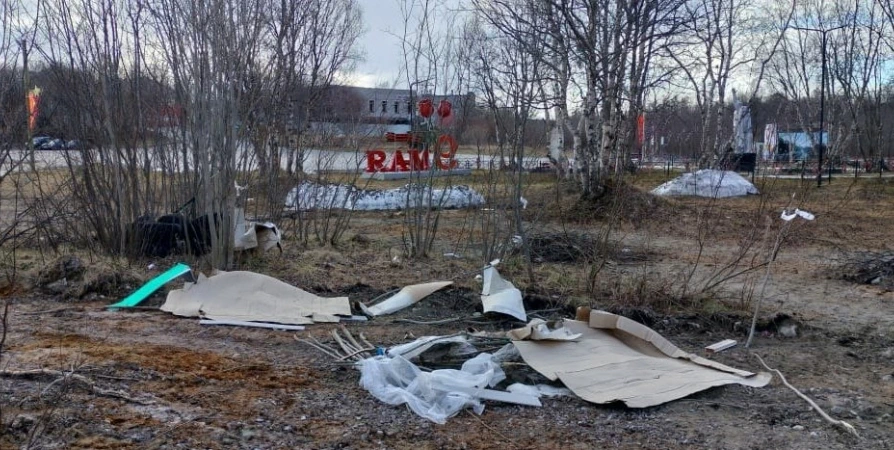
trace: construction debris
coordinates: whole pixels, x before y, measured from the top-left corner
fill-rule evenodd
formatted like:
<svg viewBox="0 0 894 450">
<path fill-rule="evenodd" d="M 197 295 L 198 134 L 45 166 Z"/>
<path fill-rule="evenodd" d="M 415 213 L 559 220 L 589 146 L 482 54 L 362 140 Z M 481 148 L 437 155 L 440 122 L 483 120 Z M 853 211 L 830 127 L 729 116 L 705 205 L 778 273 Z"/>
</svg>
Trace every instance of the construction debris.
<svg viewBox="0 0 894 450">
<path fill-rule="evenodd" d="M 682 351 L 650 328 L 623 317 L 600 311 L 591 311 L 589 322 L 567 321 L 564 326 L 582 335 L 577 342 L 559 341 L 513 341 L 524 361 L 550 380 L 559 380 L 574 393 L 586 401 L 601 404 L 619 401 L 633 408 L 650 407 L 678 399 L 714 386 L 733 384 L 760 387 L 769 383 L 771 376 L 765 373 L 755 374 L 740 370 Z"/>
<path fill-rule="evenodd" d="M 163 286 L 173 280 L 187 274 L 191 274 L 190 266 L 180 263 L 170 269 L 157 276 L 139 288 L 139 289 L 117 303 L 108 306 L 109 309 L 127 308 L 131 308 L 139 304 Z"/>
<path fill-rule="evenodd" d="M 277 226 L 270 222 L 262 222 L 246 221 L 243 208 L 235 208 L 234 213 L 234 250 L 239 251 L 244 251 L 257 248 L 265 252 L 275 247 L 282 252 L 281 237 L 281 233 Z"/>
<path fill-rule="evenodd" d="M 366 315 L 371 317 L 390 314 L 415 304 L 423 298 L 453 283 L 452 281 L 442 281 L 406 286 L 389 298 L 373 306 L 367 306 L 360 302 L 360 307 Z"/>
<path fill-rule="evenodd" d="M 352 316 L 348 297 L 323 298 L 268 276 L 246 271 L 233 272 L 221 272 L 211 277 L 199 276 L 197 283 L 186 283 L 182 289 L 170 291 L 166 301 L 162 306 L 162 310 L 179 316 L 196 317 L 217 320 L 227 320 L 304 325 L 316 322 L 339 322 L 338 316 Z"/>
<path fill-rule="evenodd" d="M 551 340 L 566 341 L 578 339 L 583 334 L 570 332 L 568 328 L 564 327 L 564 321 L 554 321 L 550 322 L 540 319 L 533 319 L 527 326 L 510 331 L 506 334 L 513 340 Z"/>
<path fill-rule="evenodd" d="M 720 352 L 728 349 L 733 347 L 737 345 L 737 341 L 732 339 L 726 339 L 706 347 L 705 349 L 707 353 L 712 354 Z"/>
<path fill-rule="evenodd" d="M 211 325 L 234 326 L 261 328 L 291 331 L 301 331 L 305 329 L 305 327 L 300 325 L 289 325 L 270 323 L 253 322 L 232 320 L 223 320 L 201 319 L 199 323 L 202 325 Z"/>
<path fill-rule="evenodd" d="M 523 322 L 527 322 L 527 316 L 524 307 L 521 291 L 516 288 L 512 283 L 503 279 L 500 275 L 495 266 L 499 263 L 499 260 L 495 260 L 483 270 L 483 285 L 481 297 L 483 306 L 483 312 L 495 312 L 511 316 Z"/>
</svg>

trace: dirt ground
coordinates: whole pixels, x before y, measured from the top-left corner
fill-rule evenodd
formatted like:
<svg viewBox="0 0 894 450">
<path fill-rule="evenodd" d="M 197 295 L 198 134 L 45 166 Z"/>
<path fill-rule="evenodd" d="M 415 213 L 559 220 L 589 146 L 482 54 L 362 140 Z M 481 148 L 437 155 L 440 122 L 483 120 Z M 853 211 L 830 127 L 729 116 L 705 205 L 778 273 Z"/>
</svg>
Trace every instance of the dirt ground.
<svg viewBox="0 0 894 450">
<path fill-rule="evenodd" d="M 164 296 L 158 296 L 132 311 L 105 311 L 114 298 L 91 296 L 77 301 L 28 290 L 15 295 L 0 370 L 41 369 L 73 371 L 93 383 L 98 391 L 77 380 L 58 381 L 56 376 L 0 377 L 0 448 L 332 449 L 681 448 L 729 449 L 776 448 L 810 449 L 893 448 L 894 436 L 894 292 L 842 279 L 840 259 L 856 250 L 894 250 L 891 186 L 866 182 L 856 186 L 841 182 L 818 194 L 795 183 L 760 183 L 763 195 L 712 203 L 701 200 L 631 200 L 623 205 L 627 215 L 611 238 L 613 252 L 596 277 L 596 294 L 589 294 L 586 286 L 594 261 L 535 262 L 535 282 L 528 280 L 521 256 L 508 255 L 500 272 L 524 290 L 527 309 L 547 318 L 571 317 L 576 304 L 613 310 L 648 324 L 683 349 L 698 353 L 707 345 L 730 337 L 745 342 L 750 314 L 766 271 L 761 266 L 708 291 L 699 291 L 727 267 L 746 269 L 760 263 L 781 229 L 778 212 L 795 192 L 800 206 L 817 214 L 816 222 L 793 224 L 774 264 L 763 302 L 760 331 L 751 350 L 738 346 L 716 355 L 718 361 L 744 370 L 763 371 L 752 350 L 833 416 L 853 424 L 861 436 L 853 438 L 828 424 L 776 378 L 767 388 L 720 387 L 650 409 L 592 405 L 574 397 L 545 398 L 540 408 L 488 402 L 481 417 L 466 410 L 441 426 L 420 418 L 405 407 L 383 405 L 359 386 L 359 371 L 297 340 L 309 336 L 331 343 L 332 324 L 317 324 L 296 332 L 206 326 L 156 310 Z M 244 261 L 242 268 L 266 273 L 323 296 L 347 295 L 353 301 L 367 301 L 388 290 L 410 283 L 449 279 L 456 284 L 397 314 L 344 325 L 383 348 L 422 336 L 452 334 L 468 328 L 489 331 L 507 330 L 520 325 L 500 317 L 482 317 L 474 274 L 482 262 L 464 249 L 462 258 L 439 256 L 454 251 L 469 212 L 446 211 L 436 255 L 424 261 L 401 258 L 399 213 L 364 213 L 354 219 L 346 244 L 338 248 L 305 248 L 287 240 L 284 254 Z M 538 230 L 559 229 L 596 235 L 605 225 L 597 210 L 591 218 L 565 222 L 556 217 L 550 187 L 526 194 L 531 201 L 526 218 Z M 776 327 L 782 316 L 797 324 L 798 336 L 784 337 Z M 448 318 L 468 318 L 439 325 L 417 325 L 398 320 L 429 321 Z M 755 244 L 742 258 L 732 258 L 746 240 Z M 645 177 L 635 181 L 639 187 L 653 187 L 661 180 Z M 151 277 L 144 261 L 128 269 Z"/>
</svg>

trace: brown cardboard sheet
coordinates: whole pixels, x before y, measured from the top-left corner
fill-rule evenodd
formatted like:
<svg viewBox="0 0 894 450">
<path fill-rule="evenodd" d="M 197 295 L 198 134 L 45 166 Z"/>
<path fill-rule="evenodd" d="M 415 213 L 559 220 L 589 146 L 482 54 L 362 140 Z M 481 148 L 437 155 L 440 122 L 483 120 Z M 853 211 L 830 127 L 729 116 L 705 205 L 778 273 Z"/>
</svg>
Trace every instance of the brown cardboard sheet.
<svg viewBox="0 0 894 450">
<path fill-rule="evenodd" d="M 653 330 L 629 319 L 601 311 L 592 311 L 589 323 L 566 320 L 565 325 L 570 332 L 582 334 L 576 341 L 513 341 L 526 363 L 551 380 L 560 380 L 575 394 L 587 401 L 601 404 L 619 401 L 633 408 L 649 407 L 675 400 L 712 387 L 733 384 L 761 387 L 769 383 L 771 376 L 765 373 L 756 374 L 727 366 L 683 351 Z"/>
<path fill-rule="evenodd" d="M 350 305 L 347 297 L 323 298 L 266 275 L 244 271 L 221 272 L 211 277 L 200 276 L 196 284 L 188 283 L 181 289 L 170 291 L 166 300 L 161 309 L 176 315 L 228 321 L 236 320 L 240 321 L 267 322 L 298 325 L 315 323 L 315 317 L 324 322 L 334 321 L 336 316 L 351 314 Z"/>
</svg>

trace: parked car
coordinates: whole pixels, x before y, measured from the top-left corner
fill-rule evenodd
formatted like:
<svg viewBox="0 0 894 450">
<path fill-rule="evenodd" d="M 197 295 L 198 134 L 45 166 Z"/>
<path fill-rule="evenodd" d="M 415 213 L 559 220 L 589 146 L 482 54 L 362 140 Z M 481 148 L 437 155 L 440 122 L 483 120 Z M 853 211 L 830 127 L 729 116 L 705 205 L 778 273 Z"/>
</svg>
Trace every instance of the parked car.
<svg viewBox="0 0 894 450">
<path fill-rule="evenodd" d="M 77 150 L 84 149 L 84 144 L 82 141 L 78 140 L 69 140 L 69 141 L 65 143 L 65 148 L 71 150 Z"/>
<path fill-rule="evenodd" d="M 52 138 L 48 136 L 37 136 L 32 138 L 31 144 L 29 148 L 36 149 L 40 149 L 42 145 L 51 140 L 52 140 Z"/>
<path fill-rule="evenodd" d="M 60 150 L 65 148 L 65 143 L 62 139 L 54 138 L 55 139 L 50 139 L 42 143 L 39 148 L 41 150 Z"/>
</svg>

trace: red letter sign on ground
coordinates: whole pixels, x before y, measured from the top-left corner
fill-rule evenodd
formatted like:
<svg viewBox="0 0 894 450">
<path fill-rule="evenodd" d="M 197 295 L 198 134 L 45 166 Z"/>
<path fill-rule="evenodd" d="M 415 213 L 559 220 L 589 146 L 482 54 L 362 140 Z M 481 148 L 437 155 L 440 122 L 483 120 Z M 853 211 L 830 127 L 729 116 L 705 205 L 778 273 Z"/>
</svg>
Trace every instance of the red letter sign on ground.
<svg viewBox="0 0 894 450">
<path fill-rule="evenodd" d="M 373 172 L 382 171 L 385 162 L 387 157 L 385 152 L 382 150 L 371 150 L 367 152 L 367 172 Z"/>
</svg>

